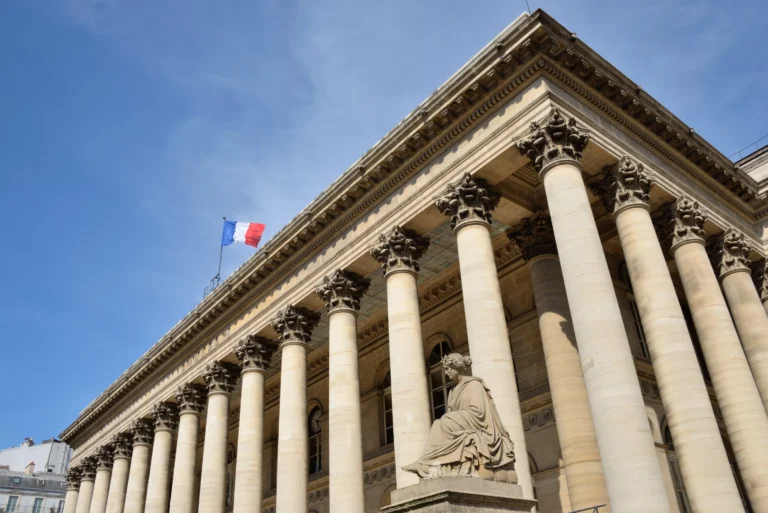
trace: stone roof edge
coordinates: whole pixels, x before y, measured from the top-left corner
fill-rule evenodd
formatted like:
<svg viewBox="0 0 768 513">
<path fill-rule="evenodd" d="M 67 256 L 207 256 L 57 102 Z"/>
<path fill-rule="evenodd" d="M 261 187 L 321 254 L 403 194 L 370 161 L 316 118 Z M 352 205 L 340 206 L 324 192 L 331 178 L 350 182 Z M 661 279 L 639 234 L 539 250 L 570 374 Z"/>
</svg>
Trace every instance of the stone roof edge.
<svg viewBox="0 0 768 513">
<path fill-rule="evenodd" d="M 496 86 L 507 78 L 503 73 L 494 75 L 494 69 L 510 62 L 514 71 L 539 51 L 526 54 L 525 44 L 531 41 L 523 39 L 542 26 L 560 37 L 571 37 L 571 33 L 541 9 L 530 15 L 524 13 L 514 21 L 380 140 L 263 246 L 262 250 L 253 255 L 155 344 L 80 413 L 58 438 L 68 441 L 89 423 L 110 398 L 126 386 L 132 386 L 167 360 L 165 353 L 181 346 L 209 324 L 218 314 L 243 297 L 254 283 L 267 276 L 298 248 L 303 247 L 334 219 L 333 210 L 338 206 L 344 213 L 345 203 L 354 204 L 359 196 L 372 189 L 391 172 L 396 170 L 414 154 L 411 144 L 418 144 L 418 135 L 430 132 L 432 124 L 438 135 L 451 127 L 456 114 L 466 113 L 467 106 L 492 94 Z M 633 85 L 631 81 L 579 40 L 572 39 L 579 51 L 588 54 L 616 77 Z M 643 100 L 658 109 L 668 119 L 682 126 L 686 126 L 649 96 L 643 93 Z M 487 86 L 477 99 L 467 97 L 478 84 Z M 699 136 L 695 136 L 720 159 L 727 159 Z M 519 43 L 514 52 L 508 49 Z"/>
</svg>

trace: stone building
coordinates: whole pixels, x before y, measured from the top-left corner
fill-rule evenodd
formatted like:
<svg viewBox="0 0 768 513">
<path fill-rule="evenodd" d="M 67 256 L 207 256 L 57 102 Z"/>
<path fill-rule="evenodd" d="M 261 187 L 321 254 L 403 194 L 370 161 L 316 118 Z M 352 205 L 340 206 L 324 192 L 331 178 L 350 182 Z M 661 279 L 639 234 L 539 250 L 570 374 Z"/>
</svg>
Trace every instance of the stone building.
<svg viewBox="0 0 768 513">
<path fill-rule="evenodd" d="M 65 513 L 375 512 L 390 503 L 390 491 L 415 483 L 416 477 L 400 469 L 418 458 L 433 419 L 443 414 L 450 387 L 439 362 L 448 351 L 471 354 L 473 374 L 485 380 L 515 446 L 517 475 L 525 497 L 536 498 L 539 513 L 568 512 L 605 504 L 599 512 L 768 512 L 768 317 L 764 309 L 766 197 L 765 158 L 748 158 L 736 165 L 545 12 L 522 15 L 392 130 L 104 392 L 60 436 L 75 449 Z"/>
</svg>

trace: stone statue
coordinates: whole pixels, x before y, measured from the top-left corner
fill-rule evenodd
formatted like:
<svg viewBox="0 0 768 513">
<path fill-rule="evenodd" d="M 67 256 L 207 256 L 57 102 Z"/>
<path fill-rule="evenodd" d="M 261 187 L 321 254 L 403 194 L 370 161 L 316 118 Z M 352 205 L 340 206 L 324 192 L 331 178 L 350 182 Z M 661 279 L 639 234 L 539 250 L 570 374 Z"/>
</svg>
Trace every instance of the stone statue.
<svg viewBox="0 0 768 513">
<path fill-rule="evenodd" d="M 417 474 L 422 480 L 449 477 L 472 477 L 513 484 L 517 483 L 517 476 L 514 470 L 514 447 L 507 431 L 503 426 L 489 390 L 482 379 L 470 375 L 471 358 L 453 353 L 444 357 L 442 362 L 446 375 L 457 384 L 449 395 L 446 413 L 432 425 L 423 454 L 419 460 L 402 468 Z"/>
</svg>

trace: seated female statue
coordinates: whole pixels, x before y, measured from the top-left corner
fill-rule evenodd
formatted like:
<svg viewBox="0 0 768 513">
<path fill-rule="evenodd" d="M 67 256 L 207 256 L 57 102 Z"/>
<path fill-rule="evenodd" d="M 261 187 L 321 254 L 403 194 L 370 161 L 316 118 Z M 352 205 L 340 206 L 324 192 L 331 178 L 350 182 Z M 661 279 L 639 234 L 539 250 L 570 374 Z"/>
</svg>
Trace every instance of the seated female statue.
<svg viewBox="0 0 768 513">
<path fill-rule="evenodd" d="M 482 379 L 470 375 L 471 358 L 455 353 L 444 356 L 442 361 L 446 375 L 457 384 L 449 395 L 446 413 L 432 425 L 423 454 L 419 460 L 402 469 L 418 474 L 422 480 L 446 477 L 474 477 L 508 483 L 517 483 L 517 476 L 513 469 L 515 458 L 511 439 L 502 424 L 489 390 Z"/>
</svg>

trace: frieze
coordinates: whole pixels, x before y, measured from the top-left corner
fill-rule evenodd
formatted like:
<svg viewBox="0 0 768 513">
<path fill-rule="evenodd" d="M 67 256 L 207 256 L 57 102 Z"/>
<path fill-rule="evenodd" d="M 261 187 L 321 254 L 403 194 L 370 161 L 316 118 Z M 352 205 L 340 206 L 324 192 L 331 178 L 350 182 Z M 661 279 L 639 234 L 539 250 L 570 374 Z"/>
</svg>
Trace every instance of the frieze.
<svg viewBox="0 0 768 513">
<path fill-rule="evenodd" d="M 701 181 L 709 189 L 749 217 L 754 218 L 768 211 L 752 212 L 701 178 L 698 169 L 730 186 L 730 192 L 748 200 L 754 200 L 754 192 L 743 181 L 735 167 L 720 155 L 716 155 L 694 138 L 692 130 L 677 130 L 660 119 L 655 105 L 642 102 L 639 89 L 622 87 L 623 80 L 613 79 L 600 71 L 556 33 L 565 30 L 543 14 L 535 14 L 520 27 L 530 27 L 539 20 L 553 27 L 540 27 L 527 40 L 514 44 L 524 28 L 517 28 L 500 38 L 504 52 L 486 51 L 457 75 L 455 82 L 466 84 L 466 88 L 449 101 L 448 109 L 425 104 L 425 115 L 412 116 L 369 152 L 331 188 L 301 213 L 277 235 L 272 243 L 239 270 L 152 348 L 147 357 L 140 360 L 123 376 L 107 388 L 61 436 L 67 441 L 73 438 L 173 354 L 218 321 L 222 323 L 222 313 L 226 311 L 228 319 L 239 315 L 247 305 L 242 300 L 247 297 L 254 298 L 273 286 L 357 217 L 390 193 L 394 187 L 489 113 L 509 95 L 543 70 L 582 96 L 678 166 Z M 652 131 L 691 161 L 697 168 L 692 168 L 645 130 Z M 559 66 L 563 66 L 604 96 L 598 96 L 562 71 Z M 405 133 L 410 133 L 405 153 L 401 142 Z M 623 116 L 623 111 L 638 121 L 643 129 Z M 621 114 L 601 98 L 606 99 L 621 110 Z M 135 401 L 126 411 L 143 402 Z M 331 199 L 341 189 L 337 201 Z M 241 305 L 234 309 L 229 307 L 237 302 Z"/>
<path fill-rule="evenodd" d="M 523 413 L 523 427 L 525 432 L 534 428 L 539 428 L 552 423 L 555 422 L 555 416 L 554 409 L 551 405 L 531 411 Z"/>
</svg>

